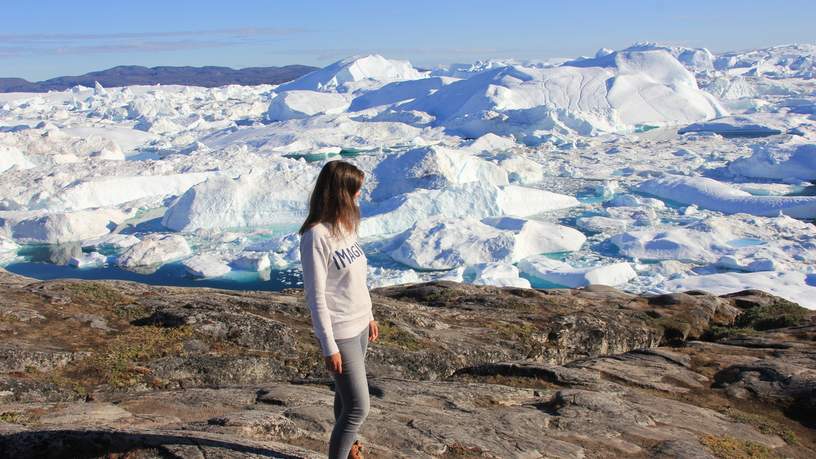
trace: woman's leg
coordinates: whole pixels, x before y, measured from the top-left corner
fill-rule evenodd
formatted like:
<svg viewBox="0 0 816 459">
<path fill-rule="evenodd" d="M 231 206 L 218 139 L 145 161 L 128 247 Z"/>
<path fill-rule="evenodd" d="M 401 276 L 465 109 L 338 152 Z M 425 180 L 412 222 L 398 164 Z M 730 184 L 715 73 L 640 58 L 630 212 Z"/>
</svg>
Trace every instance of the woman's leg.
<svg viewBox="0 0 816 459">
<path fill-rule="evenodd" d="M 359 337 L 340 340 L 336 340 L 342 359 L 342 374 L 331 373 L 335 380 L 335 409 L 337 410 L 339 400 L 339 416 L 336 416 L 336 422 L 331 435 L 329 450 L 329 459 L 346 459 L 355 440 L 359 429 L 369 412 L 369 395 L 364 363 L 364 353 Z M 366 328 L 363 333 L 367 339 L 368 332 Z"/>
<path fill-rule="evenodd" d="M 340 416 L 342 412 L 342 402 L 339 391 L 335 390 L 334 395 L 333 409 L 335 422 L 337 421 Z M 367 354 L 368 334 L 368 329 L 366 332 L 361 334 L 359 338 L 363 358 L 364 360 Z"/>
</svg>

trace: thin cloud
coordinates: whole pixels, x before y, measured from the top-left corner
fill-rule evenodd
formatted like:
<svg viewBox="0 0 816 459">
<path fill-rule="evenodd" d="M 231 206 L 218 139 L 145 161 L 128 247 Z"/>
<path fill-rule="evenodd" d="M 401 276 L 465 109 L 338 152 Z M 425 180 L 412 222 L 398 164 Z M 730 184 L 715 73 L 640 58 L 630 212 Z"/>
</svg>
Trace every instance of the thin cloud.
<svg viewBox="0 0 816 459">
<path fill-rule="evenodd" d="M 306 29 L 290 28 L 247 27 L 243 28 L 154 32 L 132 32 L 93 34 L 0 34 L 0 57 L 99 54 L 150 52 L 162 52 L 184 50 L 241 46 L 279 40 L 289 36 L 305 33 Z"/>
<path fill-rule="evenodd" d="M 148 32 L 127 32 L 87 34 L 65 33 L 56 34 L 50 33 L 22 34 L 0 34 L 0 40 L 7 42 L 26 43 L 33 43 L 59 41 L 80 41 L 118 39 L 141 39 L 162 38 L 209 35 L 219 35 L 239 37 L 266 36 L 272 35 L 277 36 L 284 36 L 302 33 L 307 29 L 296 28 L 251 27 L 237 28 L 178 31 Z"/>
</svg>

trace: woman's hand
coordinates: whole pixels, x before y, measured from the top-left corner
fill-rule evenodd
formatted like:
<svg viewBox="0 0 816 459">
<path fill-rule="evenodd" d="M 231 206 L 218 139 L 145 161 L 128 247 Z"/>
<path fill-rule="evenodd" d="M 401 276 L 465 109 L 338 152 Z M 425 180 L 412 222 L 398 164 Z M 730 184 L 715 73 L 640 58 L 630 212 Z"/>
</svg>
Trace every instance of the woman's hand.
<svg viewBox="0 0 816 459">
<path fill-rule="evenodd" d="M 328 371 L 337 373 L 342 375 L 342 361 L 341 354 L 338 352 L 324 358 L 326 367 Z"/>
<path fill-rule="evenodd" d="M 378 324 L 375 320 L 371 320 L 369 324 L 369 341 L 373 342 L 377 340 L 379 336 L 379 331 Z"/>
</svg>

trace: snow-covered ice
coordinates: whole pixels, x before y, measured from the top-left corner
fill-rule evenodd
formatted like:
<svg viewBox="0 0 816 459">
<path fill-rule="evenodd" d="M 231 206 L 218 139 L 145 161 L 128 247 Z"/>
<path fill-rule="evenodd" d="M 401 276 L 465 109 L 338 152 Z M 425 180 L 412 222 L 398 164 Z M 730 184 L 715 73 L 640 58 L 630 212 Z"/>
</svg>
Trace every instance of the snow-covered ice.
<svg viewBox="0 0 816 459">
<path fill-rule="evenodd" d="M 497 59 L 419 70 L 410 63 L 377 55 L 349 57 L 286 84 L 208 88 L 172 85 L 105 88 L 100 85 L 38 94 L 0 94 L 0 262 L 11 269 L 47 250 L 49 262 L 105 271 L 117 267 L 149 273 L 171 263 L 168 273 L 240 283 L 244 277 L 291 279 L 282 286 L 297 285 L 299 227 L 307 211 L 308 194 L 324 162 L 340 158 L 357 164 L 367 175 L 361 198 L 361 239 L 369 259 L 369 286 L 440 279 L 513 287 L 611 285 L 640 293 L 702 288 L 718 293 L 744 288 L 760 288 L 812 307 L 816 258 L 816 46 L 805 44 L 715 54 L 705 49 L 639 42 L 627 49 L 602 49 L 590 57 L 528 61 Z"/>
</svg>

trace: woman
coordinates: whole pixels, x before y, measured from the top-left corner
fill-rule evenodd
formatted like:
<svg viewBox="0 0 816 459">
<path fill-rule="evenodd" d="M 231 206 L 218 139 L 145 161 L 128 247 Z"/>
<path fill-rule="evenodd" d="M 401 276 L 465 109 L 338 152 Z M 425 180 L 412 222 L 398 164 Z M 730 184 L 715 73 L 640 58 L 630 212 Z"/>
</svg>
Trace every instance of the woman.
<svg viewBox="0 0 816 459">
<path fill-rule="evenodd" d="M 329 459 L 361 458 L 362 445 L 357 438 L 357 433 L 369 412 L 369 396 L 364 361 L 367 349 L 367 341 L 376 341 L 379 335 L 378 325 L 373 316 L 370 298 L 366 283 L 367 259 L 357 240 L 357 229 L 360 218 L 360 211 L 356 201 L 359 197 L 365 173 L 348 162 L 336 160 L 324 164 L 310 198 L 309 215 L 300 229 L 300 251 L 306 300 L 311 312 L 313 328 L 321 347 L 327 369 L 335 380 L 334 414 L 335 422 L 330 441 Z"/>
</svg>

